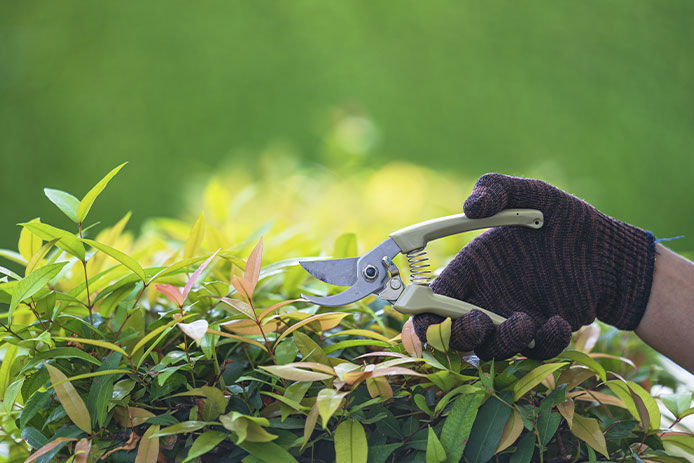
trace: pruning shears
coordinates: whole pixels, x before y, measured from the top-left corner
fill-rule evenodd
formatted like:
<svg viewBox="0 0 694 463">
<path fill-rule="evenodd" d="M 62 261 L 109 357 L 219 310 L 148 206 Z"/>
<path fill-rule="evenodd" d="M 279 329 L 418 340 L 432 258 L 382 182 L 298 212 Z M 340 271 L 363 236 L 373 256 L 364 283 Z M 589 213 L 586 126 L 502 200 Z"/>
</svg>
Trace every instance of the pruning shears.
<svg viewBox="0 0 694 463">
<path fill-rule="evenodd" d="M 448 236 L 474 230 L 502 226 L 522 226 L 539 230 L 543 225 L 544 219 L 542 211 L 530 209 L 506 209 L 490 217 L 478 219 L 472 219 L 460 214 L 441 217 L 415 224 L 391 233 L 387 239 L 360 257 L 300 261 L 301 266 L 314 277 L 331 285 L 348 286 L 343 292 L 329 296 L 321 297 L 302 294 L 303 298 L 317 305 L 333 307 L 349 304 L 373 294 L 389 302 L 393 308 L 404 314 L 432 313 L 445 317 L 457 318 L 473 310 L 479 310 L 488 315 L 496 325 L 506 321 L 504 317 L 464 301 L 434 293 L 428 284 L 431 277 L 429 261 L 425 248 L 428 242 Z M 411 280 L 410 284 L 404 285 L 399 269 L 392 260 L 400 252 L 407 256 Z"/>
</svg>

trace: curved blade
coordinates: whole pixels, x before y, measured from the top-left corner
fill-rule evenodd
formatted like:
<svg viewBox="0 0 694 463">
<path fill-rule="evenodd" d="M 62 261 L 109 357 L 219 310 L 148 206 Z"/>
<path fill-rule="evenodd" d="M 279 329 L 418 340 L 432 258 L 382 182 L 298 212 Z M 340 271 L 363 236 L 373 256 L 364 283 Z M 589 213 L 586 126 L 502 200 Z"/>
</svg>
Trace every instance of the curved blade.
<svg viewBox="0 0 694 463">
<path fill-rule="evenodd" d="M 333 307 L 345 305 L 352 303 L 363 298 L 367 295 L 372 293 L 373 285 L 360 280 L 358 283 L 353 286 L 338 294 L 324 297 L 319 297 L 302 294 L 301 297 L 315 304 L 323 306 Z"/>
<path fill-rule="evenodd" d="M 329 284 L 340 286 L 351 286 L 357 281 L 357 267 L 358 257 L 338 259 L 322 260 L 300 261 L 300 265 L 309 273 L 316 278 Z"/>
</svg>

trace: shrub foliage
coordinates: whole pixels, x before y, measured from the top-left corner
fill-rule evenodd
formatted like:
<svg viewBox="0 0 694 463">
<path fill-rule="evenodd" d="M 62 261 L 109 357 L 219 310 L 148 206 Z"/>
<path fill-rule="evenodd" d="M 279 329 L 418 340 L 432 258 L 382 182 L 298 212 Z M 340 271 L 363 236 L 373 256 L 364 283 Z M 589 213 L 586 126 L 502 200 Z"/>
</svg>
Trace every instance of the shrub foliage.
<svg viewBox="0 0 694 463">
<path fill-rule="evenodd" d="M 157 222 L 135 242 L 125 230 L 129 215 L 108 229 L 87 223 L 95 201 L 122 166 L 118 166 L 81 199 L 61 191 L 46 189 L 46 195 L 75 225 L 67 231 L 36 220 L 22 223 L 17 251 L 0 251 L 9 262 L 0 285 L 1 321 L 0 412 L 5 461 L 139 462 L 247 462 L 336 461 L 340 462 L 575 461 L 677 462 L 694 452 L 694 436 L 678 423 L 693 412 L 690 392 L 653 397 L 648 391 L 656 382 L 676 390 L 677 384 L 655 364 L 651 353 L 617 331 L 593 325 L 577 333 L 570 349 L 545 363 L 519 357 L 490 363 L 449 349 L 450 319 L 429 329 L 425 346 L 414 335 L 411 322 L 375 297 L 337 309 L 318 307 L 297 298 L 300 291 L 323 295 L 333 290 L 306 275 L 293 258 L 273 261 L 263 260 L 262 228 L 237 242 L 228 242 L 222 227 L 212 227 L 202 214 L 180 240 L 170 231 L 181 226 Z M 357 255 L 356 236 L 348 233 L 339 237 L 330 253 L 334 258 Z"/>
</svg>

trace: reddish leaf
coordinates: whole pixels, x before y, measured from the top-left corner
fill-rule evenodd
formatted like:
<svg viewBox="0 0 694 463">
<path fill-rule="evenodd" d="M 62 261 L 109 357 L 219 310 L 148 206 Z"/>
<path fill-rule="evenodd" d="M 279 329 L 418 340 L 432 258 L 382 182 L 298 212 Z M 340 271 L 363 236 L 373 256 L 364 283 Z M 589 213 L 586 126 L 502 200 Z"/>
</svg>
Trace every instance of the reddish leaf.
<svg viewBox="0 0 694 463">
<path fill-rule="evenodd" d="M 25 460 L 25 463 L 31 462 L 35 460 L 41 456 L 47 453 L 60 444 L 64 442 L 78 440 L 75 438 L 59 437 L 49 442 L 40 448 L 33 454 Z"/>
<path fill-rule="evenodd" d="M 183 291 L 183 299 L 186 299 L 193 285 L 205 269 L 211 262 L 216 256 L 219 250 L 217 250 L 206 260 L 196 269 L 187 282 Z"/>
<path fill-rule="evenodd" d="M 252 251 L 247 260 L 244 275 L 244 279 L 250 296 L 252 296 L 258 281 L 261 267 L 263 247 L 263 240 L 262 236 Z"/>
<path fill-rule="evenodd" d="M 422 344 L 415 332 L 413 324 L 412 318 L 409 318 L 403 326 L 402 331 L 402 344 L 405 349 L 411 356 L 419 358 L 422 357 Z"/>
<path fill-rule="evenodd" d="M 156 289 L 166 295 L 176 306 L 181 307 L 185 300 L 185 298 L 178 288 L 172 285 L 166 284 L 157 284 Z"/>
</svg>

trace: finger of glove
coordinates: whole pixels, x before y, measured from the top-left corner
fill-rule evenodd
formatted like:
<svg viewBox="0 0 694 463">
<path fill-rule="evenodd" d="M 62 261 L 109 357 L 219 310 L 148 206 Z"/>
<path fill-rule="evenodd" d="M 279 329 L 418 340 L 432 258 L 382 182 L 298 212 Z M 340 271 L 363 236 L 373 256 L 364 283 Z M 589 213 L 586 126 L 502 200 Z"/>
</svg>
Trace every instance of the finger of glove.
<svg viewBox="0 0 694 463">
<path fill-rule="evenodd" d="M 493 215 L 508 207 L 537 207 L 537 202 L 532 192 L 533 184 L 541 181 L 536 180 L 509 176 L 496 173 L 488 173 L 478 179 L 472 192 L 463 205 L 464 214 L 470 218 L 485 218 Z"/>
<path fill-rule="evenodd" d="M 570 341 L 572 332 L 570 324 L 565 319 L 558 315 L 555 315 L 542 324 L 535 334 L 535 347 L 532 349 L 525 349 L 522 353 L 528 357 L 539 360 L 545 360 L 559 355 L 568 345 Z"/>
<path fill-rule="evenodd" d="M 429 326 L 433 324 L 441 323 L 445 318 L 431 313 L 424 313 L 422 314 L 418 314 L 413 317 L 413 324 L 415 332 L 418 337 L 422 343 L 426 343 L 426 332 Z"/>
<path fill-rule="evenodd" d="M 460 351 L 472 351 L 478 346 L 487 340 L 487 339 L 494 331 L 494 325 L 490 317 L 484 313 L 478 310 L 472 310 L 453 321 L 451 330 L 450 347 Z"/>
<path fill-rule="evenodd" d="M 507 320 L 497 326 L 493 332 L 485 342 L 478 346 L 475 350 L 476 355 L 481 359 L 486 361 L 493 359 L 502 360 L 510 357 L 526 349 L 528 345 L 534 338 L 537 326 L 531 316 L 523 312 L 513 312 Z"/>
</svg>

